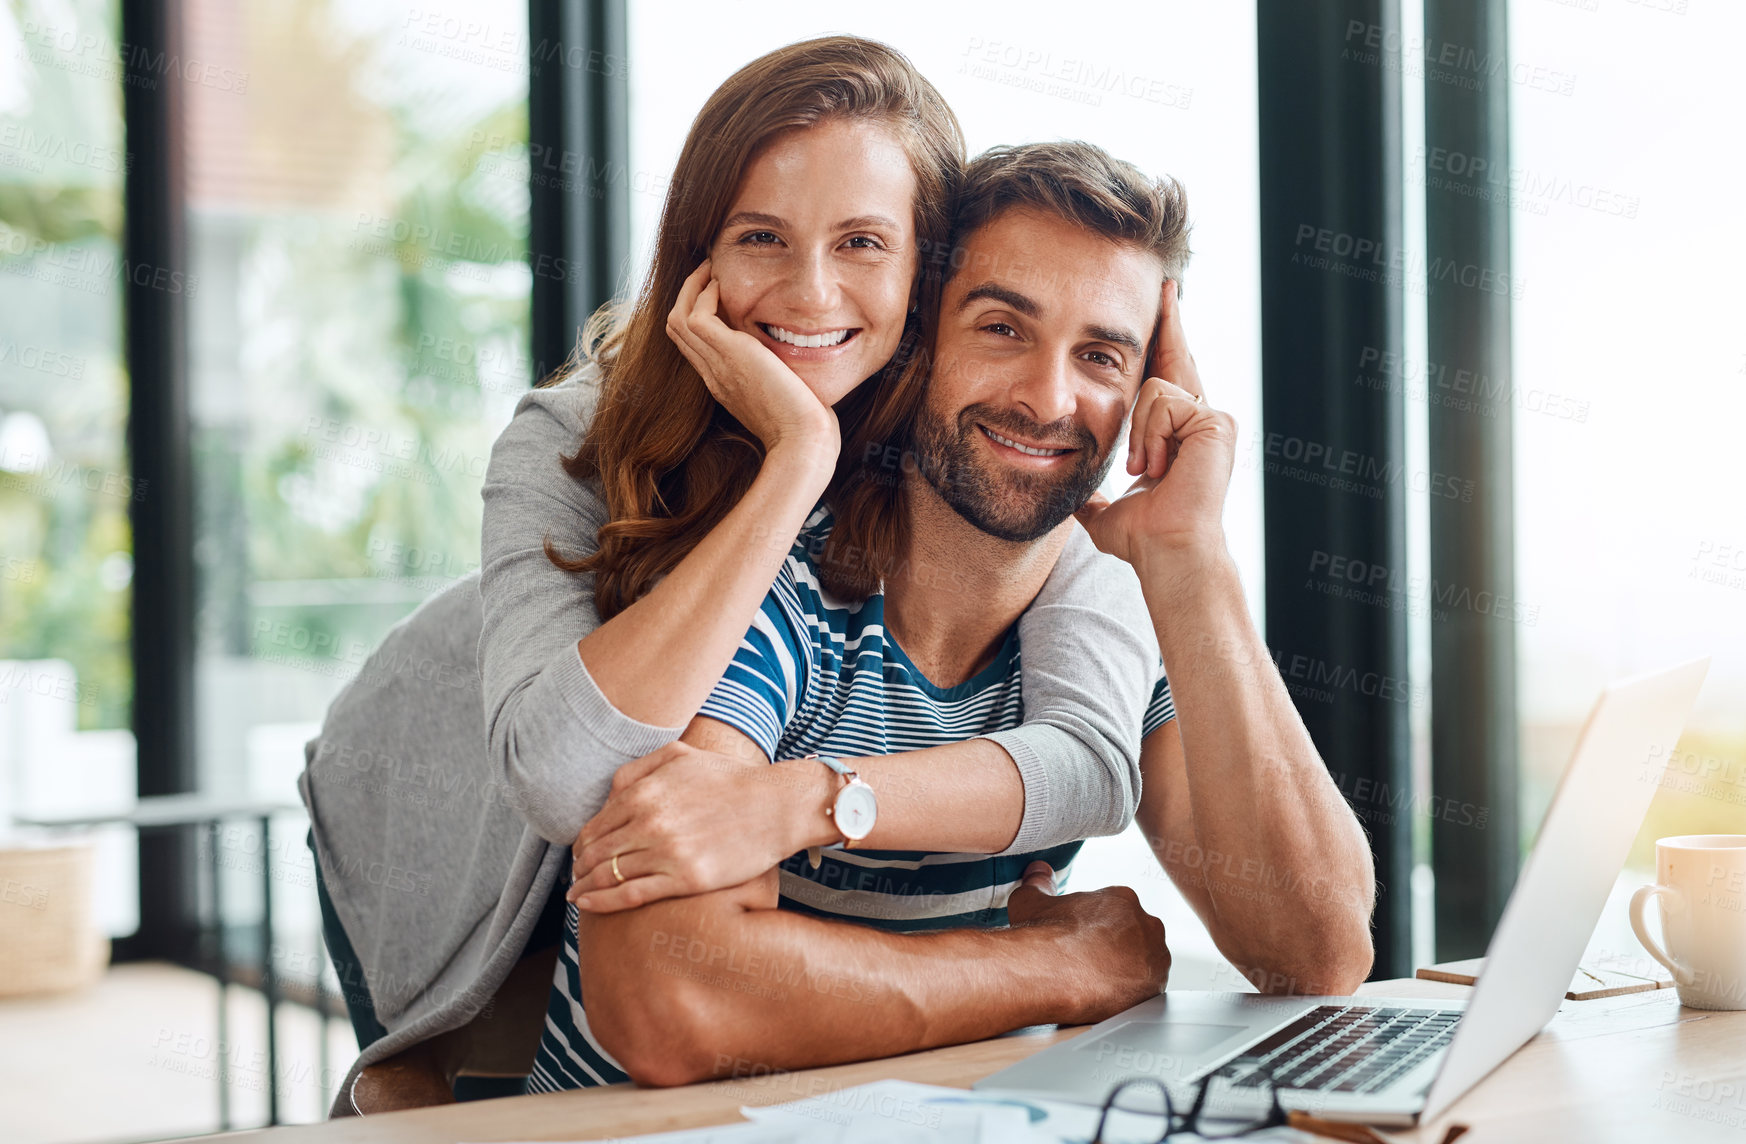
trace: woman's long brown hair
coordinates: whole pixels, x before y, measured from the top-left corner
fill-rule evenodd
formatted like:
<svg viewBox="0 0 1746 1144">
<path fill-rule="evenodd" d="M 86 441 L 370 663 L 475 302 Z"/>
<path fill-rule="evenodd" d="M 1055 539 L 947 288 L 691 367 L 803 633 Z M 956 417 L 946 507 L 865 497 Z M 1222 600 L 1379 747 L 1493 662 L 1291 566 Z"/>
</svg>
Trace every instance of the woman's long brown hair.
<svg viewBox="0 0 1746 1144">
<path fill-rule="evenodd" d="M 964 145 L 957 119 L 935 89 L 901 54 L 885 45 L 850 35 L 800 42 L 771 52 L 740 69 L 717 89 L 695 119 L 680 155 L 662 213 L 651 269 L 628 313 L 605 307 L 588 321 L 578 356 L 599 366 L 601 387 L 596 412 L 577 453 L 563 462 L 571 477 L 599 481 L 609 513 L 594 552 L 572 559 L 546 545 L 547 554 L 560 568 L 595 574 L 595 603 L 603 622 L 627 608 L 681 561 L 747 493 L 765 456 L 762 443 L 712 398 L 701 378 L 664 331 L 666 318 L 686 278 L 707 255 L 737 192 L 744 170 L 765 143 L 778 134 L 840 117 L 888 123 L 902 141 L 916 176 L 915 226 L 920 267 L 915 306 L 893 361 L 836 405 L 843 440 L 837 469 L 825 493 L 835 524 L 818 561 L 824 587 L 844 600 L 859 601 L 876 589 L 894 562 L 903 525 L 900 462 L 927 372 L 926 346 L 937 297 L 941 252 L 948 249 L 952 200 L 964 162 Z"/>
</svg>

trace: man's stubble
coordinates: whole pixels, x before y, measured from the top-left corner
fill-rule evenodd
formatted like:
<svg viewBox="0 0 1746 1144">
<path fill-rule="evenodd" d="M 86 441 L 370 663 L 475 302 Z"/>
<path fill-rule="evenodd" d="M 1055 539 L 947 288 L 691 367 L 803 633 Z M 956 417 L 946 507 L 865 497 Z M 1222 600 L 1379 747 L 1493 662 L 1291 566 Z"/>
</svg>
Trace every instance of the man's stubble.
<svg viewBox="0 0 1746 1144">
<path fill-rule="evenodd" d="M 1113 449 L 1100 456 L 1091 431 L 1065 420 L 1044 426 L 1007 410 L 976 403 L 960 411 L 954 424 L 925 404 L 916 419 L 912 445 L 918 469 L 944 502 L 967 522 L 998 539 L 1016 542 L 1032 542 L 1048 534 L 1092 497 L 1113 464 Z M 1000 468 L 980 451 L 978 423 L 1004 435 L 1052 447 L 1079 449 L 1077 464 L 1057 478 Z"/>
</svg>

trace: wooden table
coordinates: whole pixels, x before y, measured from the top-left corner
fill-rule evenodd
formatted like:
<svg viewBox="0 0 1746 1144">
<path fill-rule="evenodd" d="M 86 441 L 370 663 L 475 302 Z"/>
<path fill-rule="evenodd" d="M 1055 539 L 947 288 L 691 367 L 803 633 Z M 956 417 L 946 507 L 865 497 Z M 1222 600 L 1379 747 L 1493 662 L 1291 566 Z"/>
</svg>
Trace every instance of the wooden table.
<svg viewBox="0 0 1746 1144">
<path fill-rule="evenodd" d="M 1471 1126 L 1461 1144 L 1495 1141 L 1746 1141 L 1746 1012 L 1717 1013 L 1681 1008 L 1671 989 L 1588 1001 L 1566 1003 L 1549 1027 L 1467 1095 L 1440 1121 L 1414 1132 L 1388 1134 L 1403 1141 L 1439 1142 L 1450 1123 Z M 373 1144 L 529 1140 L 594 1140 L 734 1122 L 740 1105 L 767 1105 L 886 1078 L 962 1087 L 1081 1030 L 1047 1028 L 902 1057 L 752 1079 L 724 1081 L 664 1090 L 640 1090 L 626 1086 L 504 1099 L 234 1135 L 253 1144 Z M 1366 985 L 1361 994 L 1463 999 L 1471 988 L 1438 982 L 1399 980 Z"/>
</svg>

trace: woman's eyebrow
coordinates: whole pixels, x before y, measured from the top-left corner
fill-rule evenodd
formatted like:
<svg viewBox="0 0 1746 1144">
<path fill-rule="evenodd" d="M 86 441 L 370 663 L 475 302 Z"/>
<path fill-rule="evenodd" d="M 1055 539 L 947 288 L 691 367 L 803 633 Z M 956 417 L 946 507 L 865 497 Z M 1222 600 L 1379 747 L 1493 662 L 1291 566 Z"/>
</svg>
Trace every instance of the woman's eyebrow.
<svg viewBox="0 0 1746 1144">
<path fill-rule="evenodd" d="M 900 229 L 900 224 L 887 216 L 879 215 L 861 215 L 843 221 L 837 224 L 836 230 L 864 229 Z"/>
<path fill-rule="evenodd" d="M 782 227 L 786 225 L 786 221 L 776 216 L 758 212 L 743 211 L 733 214 L 721 224 L 723 229 L 737 225 L 748 224 Z"/>
<path fill-rule="evenodd" d="M 746 224 L 776 227 L 786 227 L 788 222 L 780 217 L 760 212 L 742 211 L 732 215 L 723 222 L 722 228 Z M 839 222 L 834 229 L 841 230 L 882 228 L 900 229 L 899 224 L 888 216 L 878 215 L 861 215 Z"/>
</svg>

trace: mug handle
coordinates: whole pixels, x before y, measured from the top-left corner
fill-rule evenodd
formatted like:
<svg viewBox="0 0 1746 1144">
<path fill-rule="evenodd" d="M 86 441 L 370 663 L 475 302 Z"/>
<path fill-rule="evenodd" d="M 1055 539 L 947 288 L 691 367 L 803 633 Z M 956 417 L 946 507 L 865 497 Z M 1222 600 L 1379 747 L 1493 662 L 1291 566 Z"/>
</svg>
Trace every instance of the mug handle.
<svg viewBox="0 0 1746 1144">
<path fill-rule="evenodd" d="M 1677 896 L 1679 892 L 1672 888 L 1658 884 L 1648 884 L 1635 891 L 1630 902 L 1629 915 L 1632 928 L 1638 940 L 1653 958 L 1671 971 L 1677 985 L 1689 986 L 1695 981 L 1695 973 L 1688 967 L 1670 956 L 1648 933 L 1644 914 L 1646 905 L 1655 896 L 1665 894 Z"/>
</svg>

